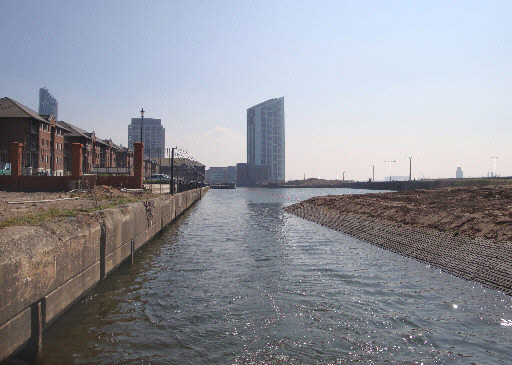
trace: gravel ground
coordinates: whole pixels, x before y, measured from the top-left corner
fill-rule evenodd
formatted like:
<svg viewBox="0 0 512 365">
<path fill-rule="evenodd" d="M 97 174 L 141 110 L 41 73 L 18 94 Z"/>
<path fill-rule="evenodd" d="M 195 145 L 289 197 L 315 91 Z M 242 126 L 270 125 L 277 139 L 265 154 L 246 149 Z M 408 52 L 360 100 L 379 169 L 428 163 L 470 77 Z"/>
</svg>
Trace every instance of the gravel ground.
<svg viewBox="0 0 512 365">
<path fill-rule="evenodd" d="M 382 219 L 391 222 L 403 224 L 407 226 L 434 229 L 441 232 L 448 232 L 456 236 L 460 234 L 473 238 L 482 237 L 498 241 L 512 241 L 512 185 L 500 186 L 451 188 L 446 188 L 430 190 L 416 190 L 392 193 L 334 196 L 317 197 L 310 199 L 305 202 L 340 213 L 355 213 L 360 215 Z"/>
<path fill-rule="evenodd" d="M 37 215 L 53 209 L 62 211 L 75 210 L 83 210 L 92 209 L 117 203 L 122 204 L 131 201 L 135 201 L 139 199 L 151 197 L 151 194 L 138 195 L 127 193 L 109 187 L 101 186 L 95 188 L 91 193 L 59 193 L 37 192 L 10 192 L 0 191 L 0 228 L 2 223 L 24 216 Z M 71 200 L 60 200 L 48 202 L 39 202 L 20 204 L 10 204 L 7 202 L 34 201 L 62 199 L 63 198 L 79 198 Z"/>
</svg>

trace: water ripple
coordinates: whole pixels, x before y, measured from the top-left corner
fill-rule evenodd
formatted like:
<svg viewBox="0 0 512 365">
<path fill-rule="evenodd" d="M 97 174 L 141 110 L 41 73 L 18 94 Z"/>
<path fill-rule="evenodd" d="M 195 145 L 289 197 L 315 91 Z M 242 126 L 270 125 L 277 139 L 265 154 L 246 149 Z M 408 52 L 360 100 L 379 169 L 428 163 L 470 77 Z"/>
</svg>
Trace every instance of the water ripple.
<svg viewBox="0 0 512 365">
<path fill-rule="evenodd" d="M 503 294 L 457 278 L 425 265 L 283 212 L 282 207 L 290 202 L 316 195 L 354 192 L 349 190 L 305 189 L 278 191 L 278 197 L 251 189 L 238 189 L 234 191 L 213 190 L 135 256 L 137 263 L 124 265 L 103 282 L 51 327 L 43 341 L 46 363 L 149 363 L 154 364 L 229 363 L 233 364 L 316 363 L 334 364 L 349 363 L 511 363 L 512 359 L 512 300 Z"/>
</svg>

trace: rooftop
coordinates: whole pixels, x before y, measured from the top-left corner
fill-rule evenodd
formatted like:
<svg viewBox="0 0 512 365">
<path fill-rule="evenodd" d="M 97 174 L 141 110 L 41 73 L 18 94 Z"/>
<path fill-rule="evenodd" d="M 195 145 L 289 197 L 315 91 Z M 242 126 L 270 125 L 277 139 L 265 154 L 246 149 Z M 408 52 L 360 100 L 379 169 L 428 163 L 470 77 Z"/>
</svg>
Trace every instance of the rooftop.
<svg viewBox="0 0 512 365">
<path fill-rule="evenodd" d="M 0 118 L 32 118 L 42 122 L 49 123 L 46 119 L 33 110 L 10 98 L 6 97 L 0 99 Z"/>
<path fill-rule="evenodd" d="M 269 104 L 273 102 L 275 102 L 281 99 L 285 100 L 284 99 L 284 95 L 283 97 L 269 99 L 269 100 L 262 102 L 256 105 L 249 108 L 247 109 L 250 109 L 262 106 L 262 105 Z"/>
</svg>

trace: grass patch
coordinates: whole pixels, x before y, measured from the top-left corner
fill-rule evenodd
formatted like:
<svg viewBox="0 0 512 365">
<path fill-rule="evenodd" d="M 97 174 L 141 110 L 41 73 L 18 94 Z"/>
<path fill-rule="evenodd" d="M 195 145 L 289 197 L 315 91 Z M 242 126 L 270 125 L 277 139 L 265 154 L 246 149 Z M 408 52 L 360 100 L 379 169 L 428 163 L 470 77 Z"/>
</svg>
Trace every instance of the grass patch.
<svg viewBox="0 0 512 365">
<path fill-rule="evenodd" d="M 112 208 L 138 201 L 140 200 L 135 197 L 128 197 L 126 198 L 121 198 L 101 204 L 95 207 L 71 209 L 50 208 L 36 213 L 30 213 L 5 220 L 0 222 L 0 228 L 22 225 L 37 225 L 49 220 L 64 217 L 75 217 L 81 214 L 89 213 L 105 209 Z M 105 202 L 105 200 L 101 201 Z"/>
<path fill-rule="evenodd" d="M 16 217 L 11 218 L 0 222 L 0 228 L 18 225 L 36 225 L 48 220 L 54 219 L 60 217 L 75 217 L 81 212 L 77 209 L 65 210 L 54 208 L 49 209 L 45 210 L 38 213 L 28 214 Z"/>
</svg>

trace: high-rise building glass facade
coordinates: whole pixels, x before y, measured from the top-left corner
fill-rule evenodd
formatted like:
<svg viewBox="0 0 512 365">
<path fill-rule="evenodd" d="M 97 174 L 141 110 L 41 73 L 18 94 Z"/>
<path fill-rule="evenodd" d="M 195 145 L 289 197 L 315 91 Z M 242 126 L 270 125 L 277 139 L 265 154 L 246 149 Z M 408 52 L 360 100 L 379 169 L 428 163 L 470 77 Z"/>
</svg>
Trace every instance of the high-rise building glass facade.
<svg viewBox="0 0 512 365">
<path fill-rule="evenodd" d="M 39 89 L 39 105 L 38 114 L 43 115 L 54 115 L 55 119 L 58 120 L 58 103 L 55 97 L 50 93 L 46 87 L 44 87 Z"/>
<path fill-rule="evenodd" d="M 145 118 L 144 117 L 143 126 L 144 158 L 161 158 L 165 157 L 165 128 L 162 127 L 161 119 Z M 128 127 L 128 142 L 129 148 L 133 150 L 133 142 L 141 142 L 141 118 L 132 118 L 131 123 Z"/>
<path fill-rule="evenodd" d="M 247 109 L 247 163 L 249 166 L 260 166 L 265 165 L 269 167 L 269 174 L 268 179 L 270 183 L 285 182 L 285 126 L 284 103 L 284 97 L 279 98 L 274 98 Z"/>
</svg>

